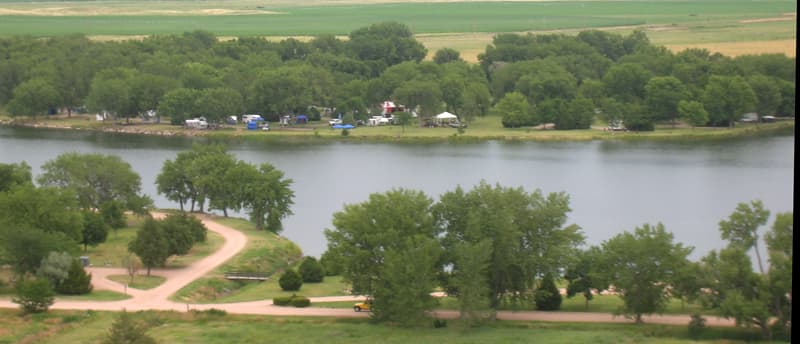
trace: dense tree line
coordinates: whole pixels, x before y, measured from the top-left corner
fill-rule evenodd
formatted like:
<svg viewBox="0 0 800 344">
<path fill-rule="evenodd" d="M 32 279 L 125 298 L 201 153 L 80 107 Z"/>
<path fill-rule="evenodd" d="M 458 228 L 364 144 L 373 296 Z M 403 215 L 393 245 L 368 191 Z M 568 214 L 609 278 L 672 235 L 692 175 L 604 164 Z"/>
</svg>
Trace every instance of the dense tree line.
<svg viewBox="0 0 800 344">
<path fill-rule="evenodd" d="M 459 188 L 441 195 L 437 203 L 419 191 L 400 189 L 371 195 L 364 203 L 345 205 L 343 210 L 334 214 L 333 227 L 325 232 L 329 245 L 322 257 L 323 264 L 337 270 L 352 286 L 354 293 L 373 297 L 373 315 L 376 320 L 411 325 L 423 323 L 437 301 L 429 294 L 439 287 L 457 299 L 462 319 L 474 324 L 491 319 L 496 310 L 509 307 L 551 310 L 560 308 L 561 296 L 553 281 L 562 278 L 568 282 L 566 293 L 570 297 L 580 294 L 586 298 L 587 307 L 594 294 L 608 289 L 614 292 L 624 301 L 618 312 L 642 323 L 644 315 L 662 312 L 672 298 L 700 304 L 736 321 L 741 326 L 758 326 L 767 339 L 776 333 L 783 337 L 790 337 L 793 213 L 778 214 L 771 231 L 765 234 L 770 266 L 765 270 L 758 249 L 759 227 L 766 224 L 769 214 L 760 201 L 740 204 L 728 219 L 720 222 L 721 237 L 730 243 L 724 250 L 711 252 L 698 262 L 688 261 L 692 248 L 676 242 L 662 224 L 644 224 L 631 232 L 625 231 L 596 246 L 582 249 L 584 236 L 578 226 L 566 224 L 569 203 L 567 194 L 533 192 L 482 183 L 468 191 Z M 753 271 L 748 252 L 755 249 L 759 271 Z"/>
<path fill-rule="evenodd" d="M 292 180 L 284 177 L 284 173 L 267 163 L 256 166 L 237 159 L 222 145 L 194 145 L 191 150 L 179 153 L 175 159 L 165 161 L 161 172 L 156 179 L 157 191 L 168 199 L 179 203 L 180 208 L 183 212 L 186 203 L 190 204 L 190 211 L 197 209 L 202 213 L 207 201 L 209 209 L 221 210 L 226 218 L 229 210 L 239 211 L 244 210 L 248 212 L 252 221 L 258 229 L 266 229 L 275 232 L 282 230 L 282 219 L 291 214 L 294 194 L 290 187 Z"/>
<path fill-rule="evenodd" d="M 423 120 L 443 109 L 457 113 L 465 120 L 493 112 L 502 117 L 507 128 L 554 122 L 557 129 L 587 128 L 596 115 L 608 121 L 623 120 L 630 129 L 651 130 L 655 122 L 673 122 L 680 118 L 696 125 L 730 125 L 744 113 L 754 111 L 761 115 L 794 115 L 795 59 L 775 54 L 731 58 L 695 48 L 676 53 L 652 44 L 640 30 L 624 36 L 600 31 L 584 31 L 575 36 L 557 34 L 539 35 L 499 34 L 479 57 L 480 65 L 466 64 L 452 48 L 437 51 L 432 61 L 422 61 L 427 52 L 404 24 L 385 22 L 354 30 L 345 41 L 330 35 L 320 35 L 305 43 L 291 38 L 276 43 L 248 36 L 220 42 L 212 33 L 199 31 L 120 42 L 95 42 L 79 34 L 40 39 L 21 36 L 0 39 L 0 106 L 13 115 L 42 115 L 59 108 L 68 110 L 84 108 L 125 118 L 135 117 L 153 109 L 180 125 L 188 117 L 203 116 L 214 122 L 240 113 L 261 113 L 273 122 L 280 114 L 308 112 L 310 106 L 328 107 L 364 120 L 369 110 L 379 111 L 379 103 L 389 98 L 417 110 Z M 691 107 L 678 108 L 681 102 L 691 102 Z"/>
</svg>

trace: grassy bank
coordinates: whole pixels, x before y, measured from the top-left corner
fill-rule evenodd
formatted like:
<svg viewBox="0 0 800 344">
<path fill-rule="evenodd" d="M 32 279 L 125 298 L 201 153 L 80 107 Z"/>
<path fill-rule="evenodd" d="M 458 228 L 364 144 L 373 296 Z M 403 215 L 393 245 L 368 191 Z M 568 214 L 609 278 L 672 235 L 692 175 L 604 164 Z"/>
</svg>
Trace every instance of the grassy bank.
<svg viewBox="0 0 800 344">
<path fill-rule="evenodd" d="M 446 328 L 401 328 L 371 324 L 368 319 L 350 319 L 225 315 L 213 312 L 176 313 L 172 312 L 141 312 L 132 314 L 134 318 L 147 324 L 150 328 L 147 333 L 160 342 L 203 343 L 257 342 L 298 343 L 447 343 L 687 343 L 741 343 L 757 340 L 757 331 L 732 328 L 708 328 L 697 341 L 689 340 L 686 326 L 614 324 L 591 324 L 499 321 L 493 324 L 478 328 L 463 327 L 458 321 L 450 320 Z M 117 314 L 112 312 L 72 311 L 58 311 L 21 317 L 16 311 L 0 309 L 0 343 L 56 343 L 60 344 L 81 343 L 98 343 L 108 331 Z"/>
<path fill-rule="evenodd" d="M 247 237 L 248 241 L 244 249 L 235 256 L 204 277 L 194 281 L 173 295 L 171 299 L 175 301 L 191 303 L 216 303 L 249 301 L 267 299 L 276 294 L 277 279 L 285 269 L 295 265 L 302 256 L 300 248 L 291 241 L 272 232 L 256 230 L 253 224 L 243 219 L 218 217 L 214 220 L 221 224 L 231 227 L 244 233 Z M 223 276 L 225 271 L 247 271 L 265 273 L 273 276 L 265 282 L 251 282 L 226 280 Z M 319 292 L 333 292 L 337 287 L 320 288 Z M 303 290 L 304 295 L 312 296 Z"/>
<path fill-rule="evenodd" d="M 270 131 L 244 130 L 242 125 L 207 131 L 187 129 L 177 126 L 134 123 L 130 125 L 100 124 L 92 122 L 90 126 L 81 118 L 42 118 L 36 121 L 26 120 L 16 123 L 20 125 L 68 129 L 85 129 L 148 135 L 187 136 L 203 136 L 223 141 L 230 140 L 247 140 L 269 142 L 314 142 L 337 141 L 362 142 L 469 142 L 491 140 L 518 141 L 577 141 L 600 140 L 688 140 L 723 139 L 754 136 L 794 134 L 795 119 L 782 120 L 774 123 L 750 124 L 739 124 L 732 128 L 691 127 L 681 126 L 674 128 L 669 125 L 660 125 L 652 132 L 617 132 L 605 131 L 602 123 L 585 130 L 561 130 L 530 128 L 503 128 L 499 117 L 487 116 L 477 118 L 470 122 L 468 127 L 461 132 L 452 128 L 422 128 L 416 125 L 398 126 L 360 127 L 348 131 L 348 135 L 344 136 L 342 130 L 333 129 L 324 122 L 313 122 L 307 125 L 297 125 L 283 128 L 275 124 Z"/>
<path fill-rule="evenodd" d="M 136 236 L 136 232 L 140 229 L 144 219 L 137 216 L 129 216 L 128 225 L 127 227 L 109 233 L 107 241 L 95 247 L 89 247 L 87 252 L 81 254 L 89 256 L 91 262 L 94 266 L 109 267 L 124 267 L 123 261 L 129 254 L 127 249 L 129 244 Z M 221 236 L 209 231 L 205 242 L 197 243 L 191 249 L 188 254 L 181 256 L 173 256 L 168 259 L 166 263 L 166 268 L 182 268 L 209 255 L 219 249 L 224 242 Z"/>
<path fill-rule="evenodd" d="M 584 297 L 563 298 L 560 311 L 569 312 L 578 312 L 613 313 L 623 306 L 623 302 L 618 296 L 612 295 L 596 295 L 586 308 Z M 698 313 L 706 315 L 716 315 L 715 311 L 703 309 L 699 304 L 682 304 L 678 299 L 671 299 L 663 314 L 691 314 Z M 354 303 L 350 301 L 335 302 L 314 302 L 312 307 L 331 308 L 352 308 Z M 439 298 L 439 304 L 436 309 L 453 310 L 458 310 L 458 304 L 456 299 L 452 297 Z M 516 310 L 535 310 L 531 304 L 530 306 L 519 306 Z M 504 306 L 499 310 L 515 310 L 513 307 L 509 306 Z"/>
</svg>

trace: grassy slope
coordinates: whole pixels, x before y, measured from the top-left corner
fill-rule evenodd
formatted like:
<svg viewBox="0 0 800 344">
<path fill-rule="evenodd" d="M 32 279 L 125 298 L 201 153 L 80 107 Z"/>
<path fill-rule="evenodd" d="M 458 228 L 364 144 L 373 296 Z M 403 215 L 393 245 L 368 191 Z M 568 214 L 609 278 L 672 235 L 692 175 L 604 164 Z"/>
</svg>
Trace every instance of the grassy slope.
<svg viewBox="0 0 800 344">
<path fill-rule="evenodd" d="M 287 239 L 270 232 L 255 230 L 253 224 L 243 219 L 229 218 L 218 218 L 214 220 L 241 231 L 248 237 L 248 243 L 244 250 L 206 276 L 193 282 L 174 295 L 172 299 L 179 302 L 206 303 L 236 302 L 269 299 L 275 296 L 284 294 L 277 285 L 277 278 L 287 267 L 294 266 L 302 256 L 302 252 L 298 246 Z M 329 279 L 327 282 L 315 285 L 308 285 L 301 289 L 301 293 L 308 296 L 341 295 L 344 287 L 337 279 Z M 266 281 L 262 282 L 229 281 L 223 278 L 223 272 L 228 271 L 249 271 L 264 272 L 275 276 Z"/>
<path fill-rule="evenodd" d="M 449 321 L 447 329 L 419 328 L 408 329 L 372 324 L 366 319 L 345 319 L 230 315 L 220 316 L 204 313 L 147 312 L 134 314 L 135 318 L 153 326 L 147 333 L 161 342 L 203 343 L 258 342 L 297 343 L 376 343 L 508 343 L 512 342 L 549 343 L 688 343 L 685 326 L 675 326 L 610 324 L 589 324 L 522 322 L 498 322 L 492 325 L 479 328 L 465 328 L 456 321 Z M 107 332 L 117 315 L 109 312 L 58 311 L 33 316 L 19 317 L 15 310 L 0 310 L 0 342 L 26 342 L 67 344 L 74 343 L 98 343 Z M 727 328 L 715 328 L 706 330 L 703 340 L 695 343 L 713 343 L 725 339 L 724 343 L 737 343 L 755 336 L 754 331 Z"/>
</svg>

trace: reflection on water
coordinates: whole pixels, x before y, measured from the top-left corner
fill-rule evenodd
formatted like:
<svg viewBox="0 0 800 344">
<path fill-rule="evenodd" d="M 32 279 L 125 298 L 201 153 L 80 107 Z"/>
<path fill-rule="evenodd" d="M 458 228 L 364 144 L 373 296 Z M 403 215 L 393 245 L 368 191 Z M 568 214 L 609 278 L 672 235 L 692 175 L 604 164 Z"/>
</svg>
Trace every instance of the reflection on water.
<svg viewBox="0 0 800 344">
<path fill-rule="evenodd" d="M 299 244 L 307 255 L 320 255 L 325 249 L 324 228 L 330 227 L 333 213 L 342 209 L 343 204 L 362 202 L 372 193 L 402 187 L 422 190 L 433 198 L 460 185 L 468 189 L 483 180 L 508 186 L 521 186 L 530 191 L 538 188 L 545 192 L 567 192 L 571 198 L 570 221 L 583 227 L 589 244 L 598 244 L 617 233 L 647 223 L 661 222 L 682 242 L 696 247 L 693 259 L 723 245 L 716 224 L 731 213 L 738 202 L 761 199 L 772 212 L 793 210 L 794 136 L 784 136 L 704 142 L 602 141 L 580 142 L 494 142 L 422 144 L 315 142 L 261 142 L 249 141 L 230 143 L 229 148 L 238 158 L 253 163 L 270 162 L 294 180 L 295 199 L 294 214 L 285 221 L 283 234 Z M 164 161 L 198 142 L 210 142 L 205 138 L 146 136 L 73 131 L 20 129 L 0 127 L 0 162 L 28 161 L 36 175 L 44 162 L 68 151 L 91 152 L 121 155 L 142 177 L 144 192 L 153 197 L 158 207 L 178 207 L 156 194 L 153 182 Z"/>
</svg>

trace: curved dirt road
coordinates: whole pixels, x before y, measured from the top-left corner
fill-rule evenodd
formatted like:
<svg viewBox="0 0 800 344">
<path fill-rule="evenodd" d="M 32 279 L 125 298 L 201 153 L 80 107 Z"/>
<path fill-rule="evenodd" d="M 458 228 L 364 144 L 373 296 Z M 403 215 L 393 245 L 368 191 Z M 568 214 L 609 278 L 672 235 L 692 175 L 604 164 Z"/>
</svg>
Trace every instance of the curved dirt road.
<svg viewBox="0 0 800 344">
<path fill-rule="evenodd" d="M 273 306 L 271 300 L 217 304 L 189 304 L 170 301 L 168 297 L 196 279 L 200 278 L 232 257 L 246 246 L 247 238 L 243 233 L 213 221 L 209 216 L 197 215 L 200 220 L 211 230 L 221 235 L 226 241 L 218 251 L 182 269 L 153 269 L 152 274 L 165 277 L 166 282 L 157 287 L 149 290 L 127 289 L 130 299 L 117 301 L 71 301 L 57 300 L 51 309 L 71 309 L 116 311 L 163 310 L 179 311 L 217 309 L 224 310 L 229 313 L 296 316 L 351 317 L 369 317 L 369 312 L 355 312 L 351 309 L 315 308 L 316 307 L 301 308 Z M 504 320 L 572 322 L 618 323 L 632 323 L 630 319 L 605 313 L 518 311 L 499 311 L 496 318 Z M 106 279 L 111 275 L 126 275 L 125 269 L 92 267 L 87 269 L 92 275 L 92 282 L 95 289 L 116 291 L 121 293 L 125 291 L 125 285 Z M 690 319 L 688 315 L 644 316 L 644 322 L 677 325 L 687 325 Z M 364 299 L 357 296 L 331 296 L 310 298 L 312 302 L 356 301 Z M 716 317 L 706 317 L 706 326 L 735 326 L 733 321 Z M 431 313 L 436 317 L 451 319 L 458 318 L 458 311 L 438 310 Z M 0 300 L 0 308 L 15 308 L 19 306 L 7 300 Z M 155 218 L 164 214 L 154 213 Z"/>
</svg>

